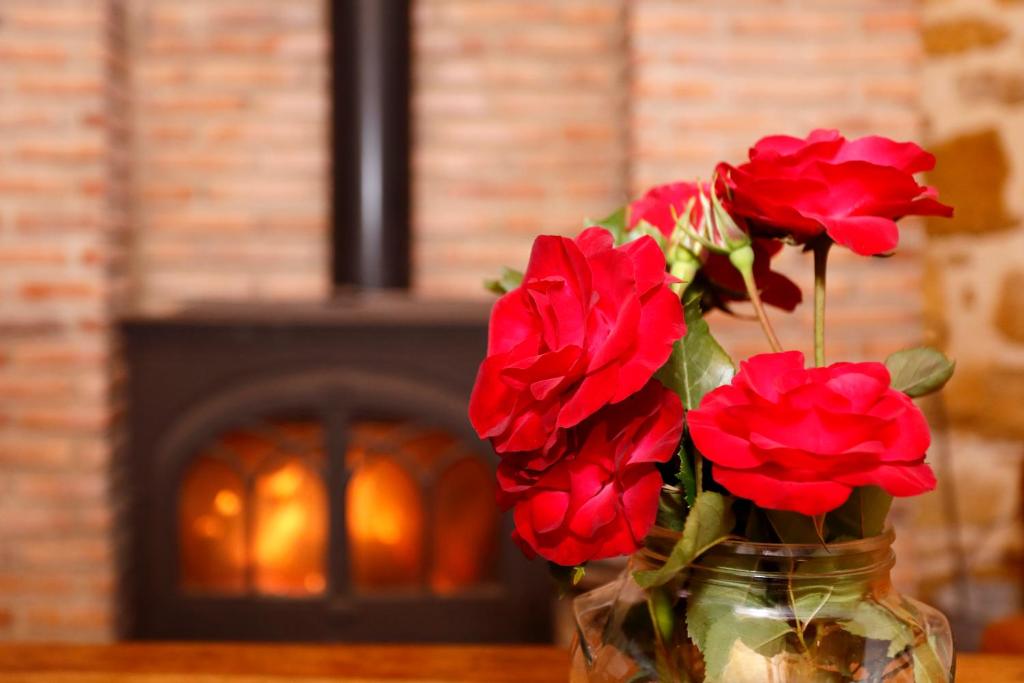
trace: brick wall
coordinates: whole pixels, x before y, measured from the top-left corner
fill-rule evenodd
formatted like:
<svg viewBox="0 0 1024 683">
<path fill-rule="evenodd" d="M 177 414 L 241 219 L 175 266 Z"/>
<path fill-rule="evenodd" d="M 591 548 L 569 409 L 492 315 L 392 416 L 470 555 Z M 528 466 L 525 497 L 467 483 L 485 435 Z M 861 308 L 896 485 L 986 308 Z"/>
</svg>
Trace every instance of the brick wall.
<svg viewBox="0 0 1024 683">
<path fill-rule="evenodd" d="M 625 11 L 623 0 L 526 0 L 487 2 L 476 0 L 418 0 L 415 4 L 414 35 L 414 279 L 418 290 L 427 295 L 463 298 L 487 296 L 480 284 L 504 265 L 524 264 L 537 232 L 568 232 L 581 229 L 584 216 L 602 217 L 627 199 L 626 79 L 628 62 Z"/>
<path fill-rule="evenodd" d="M 202 299 L 289 299 L 322 297 L 328 289 L 327 231 L 329 178 L 326 3 L 318 0 L 131 0 L 131 18 L 137 208 L 134 263 L 140 300 L 148 305 Z"/>
<path fill-rule="evenodd" d="M 5 1 L 0 7 L 0 388 L 0 638 L 102 639 L 110 635 L 112 571 L 107 477 L 114 412 L 111 396 L 113 338 L 109 332 L 113 306 L 122 289 L 126 178 L 122 158 L 124 128 L 113 107 L 120 97 L 116 30 L 119 2 Z"/>
</svg>

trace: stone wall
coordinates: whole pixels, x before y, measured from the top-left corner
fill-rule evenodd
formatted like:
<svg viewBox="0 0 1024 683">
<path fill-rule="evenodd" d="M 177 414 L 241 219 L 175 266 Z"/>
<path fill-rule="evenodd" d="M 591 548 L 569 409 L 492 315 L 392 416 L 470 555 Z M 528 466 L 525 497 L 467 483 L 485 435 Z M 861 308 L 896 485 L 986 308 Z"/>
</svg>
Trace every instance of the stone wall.
<svg viewBox="0 0 1024 683">
<path fill-rule="evenodd" d="M 998 598 L 1018 582 L 1021 552 L 1021 463 L 1024 458 L 1024 3 L 1012 0 L 935 0 L 924 4 L 923 41 L 927 52 L 922 81 L 922 104 L 929 142 L 939 158 L 938 170 L 930 179 L 957 209 L 954 220 L 928 222 L 927 273 L 928 318 L 932 334 L 958 362 L 956 376 L 944 394 L 951 426 L 951 458 L 957 477 L 959 511 L 965 524 L 965 550 L 978 610 L 993 613 L 1012 608 L 1014 601 Z M 954 569 L 935 552 L 935 561 L 948 573 Z"/>
<path fill-rule="evenodd" d="M 1024 437 L 1020 406 L 1024 401 L 1024 263 L 1024 21 L 1024 4 L 1008 2 L 950 2 L 929 4 L 925 35 L 930 54 L 925 73 L 924 103 L 930 137 L 941 164 L 931 180 L 958 207 L 954 221 L 928 223 L 930 266 L 935 272 L 933 317 L 940 337 L 958 356 L 961 366 L 949 398 L 952 415 L 958 424 L 994 435 Z"/>
</svg>

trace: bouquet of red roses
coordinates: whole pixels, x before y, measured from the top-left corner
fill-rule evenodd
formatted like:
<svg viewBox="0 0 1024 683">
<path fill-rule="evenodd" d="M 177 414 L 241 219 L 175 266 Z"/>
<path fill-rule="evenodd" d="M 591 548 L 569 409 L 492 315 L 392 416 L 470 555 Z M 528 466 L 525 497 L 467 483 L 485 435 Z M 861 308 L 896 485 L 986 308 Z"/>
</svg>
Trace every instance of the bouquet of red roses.
<svg viewBox="0 0 1024 683">
<path fill-rule="evenodd" d="M 873 136 L 849 141 L 834 131 L 816 130 L 805 139 L 772 135 L 757 142 L 742 165 L 719 164 L 708 183 L 675 183 L 657 187 L 604 220 L 591 222 L 577 237 L 539 236 L 524 272 L 509 270 L 489 286 L 502 295 L 491 312 L 489 346 L 471 397 L 470 420 L 480 437 L 491 441 L 498 456 L 499 503 L 513 512 L 516 540 L 527 554 L 540 556 L 580 577 L 586 561 L 635 553 L 655 526 L 673 533 L 673 544 L 656 565 L 634 572 L 634 581 L 646 590 L 672 583 L 703 553 L 727 539 L 763 543 L 833 543 L 879 536 L 893 496 L 912 496 L 932 490 L 937 482 L 925 458 L 931 437 L 925 419 L 911 399 L 939 389 L 949 378 L 954 365 L 935 349 L 915 348 L 893 354 L 883 362 L 825 362 L 825 295 L 827 256 L 835 244 L 867 257 L 891 253 L 900 241 L 896 220 L 909 215 L 951 216 L 952 210 L 914 176 L 933 167 L 935 158 L 916 145 Z M 772 257 L 787 247 L 810 252 L 814 261 L 814 362 L 810 366 L 802 353 L 784 349 L 774 333 L 766 306 L 791 312 L 801 301 L 801 289 L 771 266 Z M 738 301 L 749 301 L 766 336 L 767 352 L 735 363 L 712 335 L 704 315 L 716 307 L 728 312 Z M 685 620 L 711 671 L 724 672 L 729 658 L 714 660 L 708 637 L 694 623 L 711 623 L 691 606 Z M 792 587 L 785 634 L 795 632 L 807 653 L 809 633 Z M 858 626 L 853 618 L 838 622 L 853 634 L 878 626 Z M 732 628 L 742 633 L 752 620 L 739 618 Z M 892 634 L 877 636 L 894 647 L 902 641 Z M 835 591 L 813 593 L 825 605 Z M 651 678 L 671 679 L 661 669 Z"/>
</svg>

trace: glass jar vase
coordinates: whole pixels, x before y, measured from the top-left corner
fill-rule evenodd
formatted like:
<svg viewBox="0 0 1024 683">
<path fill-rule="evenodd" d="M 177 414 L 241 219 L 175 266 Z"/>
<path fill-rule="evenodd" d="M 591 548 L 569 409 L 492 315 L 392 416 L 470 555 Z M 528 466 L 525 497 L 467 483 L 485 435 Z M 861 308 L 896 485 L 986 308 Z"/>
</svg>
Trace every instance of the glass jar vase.
<svg viewBox="0 0 1024 683">
<path fill-rule="evenodd" d="M 943 683 L 953 682 L 954 656 L 949 623 L 939 611 L 895 592 L 888 574 L 894 563 L 892 532 L 861 540 L 821 545 L 765 544 L 730 540 L 715 546 L 686 571 L 667 585 L 643 590 L 635 581 L 632 572 L 661 566 L 676 537 L 671 531 L 655 529 L 618 580 L 575 598 L 573 608 L 577 632 L 573 647 L 571 683 L 711 682 L 716 683 L 836 683 L 852 681 Z"/>
</svg>

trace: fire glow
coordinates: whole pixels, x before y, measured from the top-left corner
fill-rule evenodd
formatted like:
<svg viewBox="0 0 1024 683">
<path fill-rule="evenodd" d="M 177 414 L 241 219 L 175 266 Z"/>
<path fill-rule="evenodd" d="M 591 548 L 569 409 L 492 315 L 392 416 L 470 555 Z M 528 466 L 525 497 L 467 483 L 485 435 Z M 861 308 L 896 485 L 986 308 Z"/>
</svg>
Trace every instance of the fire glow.
<svg viewBox="0 0 1024 683">
<path fill-rule="evenodd" d="M 446 464 L 443 454 L 451 449 L 454 439 L 439 432 L 421 432 L 415 439 L 398 444 L 402 452 L 379 448 L 393 428 L 389 423 L 366 423 L 358 428 L 345 460 L 351 474 L 345 490 L 345 526 L 350 583 L 357 592 L 429 590 L 439 594 L 453 593 L 485 581 L 492 555 L 497 520 L 489 469 L 476 458 L 457 458 Z M 272 439 L 253 433 L 230 433 L 221 438 L 216 448 L 196 459 L 185 476 L 180 499 L 182 585 L 192 592 L 229 594 L 254 593 L 295 597 L 322 596 L 328 586 L 326 562 L 329 531 L 328 498 L 323 476 L 325 456 L 321 447 L 302 454 L 281 453 Z M 310 433 L 310 427 L 285 424 L 278 426 L 300 435 Z M 224 457 L 228 450 L 237 457 Z"/>
</svg>

